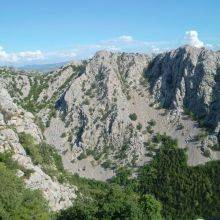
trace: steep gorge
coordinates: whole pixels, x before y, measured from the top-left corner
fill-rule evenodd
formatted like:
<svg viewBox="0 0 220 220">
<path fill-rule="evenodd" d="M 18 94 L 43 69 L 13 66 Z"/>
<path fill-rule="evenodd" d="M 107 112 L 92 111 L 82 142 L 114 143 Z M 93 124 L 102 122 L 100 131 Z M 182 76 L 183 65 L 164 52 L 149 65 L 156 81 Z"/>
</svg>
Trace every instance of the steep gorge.
<svg viewBox="0 0 220 220">
<path fill-rule="evenodd" d="M 5 144 L 10 142 L 18 144 L 12 148 L 15 152 L 15 158 L 25 166 L 29 164 L 36 172 L 26 182 L 32 187 L 34 181 L 39 179 L 35 175 L 39 174 L 55 184 L 63 192 L 70 192 L 70 197 L 66 196 L 63 203 L 58 201 L 62 198 L 54 198 L 46 194 L 55 211 L 69 206 L 70 200 L 76 197 L 74 187 L 60 185 L 56 179 L 52 180 L 44 174 L 40 167 L 33 165 L 16 136 L 22 133 L 31 134 L 37 143 L 45 142 L 55 148 L 62 157 L 64 168 L 73 173 L 77 173 L 81 176 L 101 180 L 105 180 L 115 175 L 115 170 L 121 166 L 129 167 L 135 170 L 150 160 L 160 146 L 160 135 L 165 134 L 177 140 L 179 147 L 187 149 L 189 165 L 195 165 L 204 163 L 210 160 L 216 160 L 220 158 L 219 144 L 220 128 L 220 53 L 201 48 L 201 49 L 185 46 L 175 50 L 152 56 L 143 54 L 125 53 L 115 53 L 107 51 L 97 52 L 92 58 L 85 61 L 72 62 L 55 71 L 45 74 L 31 73 L 5 68 L 0 69 L 0 105 L 1 133 L 3 138 L 0 143 L 0 151 L 5 151 Z M 41 185 L 35 184 L 35 188 L 43 189 L 45 181 Z M 16 152 L 17 146 L 22 152 Z M 23 159 L 19 159 L 22 155 Z"/>
</svg>

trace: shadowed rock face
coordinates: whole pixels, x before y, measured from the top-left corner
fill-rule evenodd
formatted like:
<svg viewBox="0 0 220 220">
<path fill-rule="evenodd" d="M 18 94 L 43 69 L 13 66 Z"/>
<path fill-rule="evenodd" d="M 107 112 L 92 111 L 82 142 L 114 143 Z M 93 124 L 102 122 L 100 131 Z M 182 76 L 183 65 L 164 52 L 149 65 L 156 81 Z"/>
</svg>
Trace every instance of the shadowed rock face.
<svg viewBox="0 0 220 220">
<path fill-rule="evenodd" d="M 208 115 L 207 123 L 209 126 L 210 127 L 216 128 L 216 132 L 218 132 L 218 137 L 220 138 L 220 124 L 219 126 L 220 118 L 220 67 L 218 67 L 216 76 L 215 77 L 215 85 L 213 89 L 213 100 L 210 107 L 210 113 Z M 218 140 L 220 141 L 220 139 Z"/>
<path fill-rule="evenodd" d="M 198 119 L 203 119 L 206 125 L 214 129 L 218 127 L 219 121 L 219 111 L 220 107 L 219 96 L 219 81 L 220 53 L 207 50 L 203 48 L 199 49 L 186 46 L 173 51 L 159 55 L 152 60 L 146 71 L 146 75 L 149 79 L 151 92 L 156 100 L 162 104 L 162 106 L 169 108 L 185 108 L 194 113 Z"/>
</svg>

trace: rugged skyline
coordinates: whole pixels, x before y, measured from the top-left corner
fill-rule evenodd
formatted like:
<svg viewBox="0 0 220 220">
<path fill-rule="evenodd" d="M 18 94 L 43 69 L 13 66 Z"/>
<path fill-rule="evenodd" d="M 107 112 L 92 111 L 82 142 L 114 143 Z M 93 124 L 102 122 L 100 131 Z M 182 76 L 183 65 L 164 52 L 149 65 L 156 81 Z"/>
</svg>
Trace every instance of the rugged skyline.
<svg viewBox="0 0 220 220">
<path fill-rule="evenodd" d="M 55 211 L 56 215 L 73 216 L 79 215 L 90 210 L 90 203 L 83 200 L 88 197 L 100 203 L 100 194 L 112 196 L 112 190 L 116 190 L 116 196 L 111 200 L 107 199 L 98 206 L 104 206 L 112 202 L 110 216 L 115 214 L 115 204 L 118 200 L 118 193 L 134 192 L 138 199 L 146 189 L 144 185 L 149 184 L 150 189 L 144 201 L 157 203 L 158 211 L 152 212 L 166 216 L 186 216 L 185 220 L 201 216 L 219 216 L 219 193 L 218 189 L 220 148 L 219 149 L 220 129 L 219 75 L 220 61 L 220 52 L 215 52 L 202 48 L 185 46 L 154 56 L 150 56 L 146 54 L 113 52 L 103 50 L 98 52 L 90 59 L 77 62 L 71 62 L 54 71 L 46 74 L 17 71 L 12 68 L 0 68 L 0 169 L 2 189 L 9 193 L 11 189 L 4 181 L 10 177 L 22 182 L 24 188 L 34 190 L 38 189 L 43 194 L 35 205 L 42 205 L 43 197 L 51 209 L 43 209 L 49 214 L 51 210 Z M 141 200 L 136 200 L 132 206 L 138 207 L 142 211 L 135 212 L 134 216 L 149 214 L 142 206 Z M 120 207 L 126 206 L 127 196 L 119 200 Z M 14 199 L 8 199 L 7 194 L 0 193 L 2 198 L 13 204 Z M 164 199 L 164 194 L 168 198 L 177 197 L 174 204 Z M 122 208 L 116 211 L 116 216 L 124 216 Z M 176 207 L 177 203 L 181 207 L 187 206 L 189 211 Z M 184 202 L 178 203 L 180 194 L 184 198 Z M 200 194 L 207 194 L 204 201 Z M 187 205 L 195 201 L 196 196 L 196 205 Z M 133 219 L 132 214 L 125 212 L 131 217 L 127 219 Z M 152 182 L 153 178 L 157 178 L 156 183 Z M 87 208 L 81 209 L 81 203 Z M 30 209 L 31 213 L 39 209 Z M 135 219 L 147 219 L 143 216 Z M 12 176 L 3 169 L 8 169 Z M 114 188 L 114 181 L 119 188 Z M 161 209 L 160 201 L 165 208 Z M 76 210 L 79 204 L 80 213 Z M 102 188 L 103 184 L 111 189 L 107 188 Z M 15 184 L 13 179 L 9 184 Z M 23 210 L 20 215 L 25 215 Z M 102 215 L 97 219 L 103 219 Z M 199 206 L 203 208 L 194 209 Z"/>
<path fill-rule="evenodd" d="M 107 220 L 159 220 L 220 219 L 220 32 L 219 24 L 220 16 L 220 1 L 186 0 L 182 1 L 172 0 L 136 0 L 92 0 L 77 1 L 67 0 L 40 0 L 36 1 L 24 0 L 7 0 L 0 3 L 0 171 L 0 220 Z"/>
<path fill-rule="evenodd" d="M 136 2 L 123 0 L 119 2 L 115 0 L 109 2 L 105 2 L 98 0 L 92 1 L 87 1 L 86 5 L 82 2 L 76 2 L 65 0 L 61 3 L 60 1 L 39 1 L 32 3 L 26 0 L 21 0 L 19 4 L 15 6 L 12 1 L 2 2 L 1 6 L 0 23 L 1 27 L 0 48 L 0 65 L 17 65 L 40 64 L 57 63 L 72 60 L 86 59 L 93 56 L 97 51 L 105 49 L 113 51 L 155 53 L 176 48 L 185 44 L 199 47 L 204 46 L 210 49 L 218 50 L 220 45 L 219 38 L 220 35 L 217 21 L 220 20 L 218 11 L 219 5 L 219 1 L 215 0 L 210 4 L 203 2 L 187 0 L 183 2 L 172 1 L 166 2 L 160 0 L 157 5 L 152 1 L 146 1 L 140 0 Z M 202 11 L 206 11 L 206 16 L 203 15 Z"/>
</svg>

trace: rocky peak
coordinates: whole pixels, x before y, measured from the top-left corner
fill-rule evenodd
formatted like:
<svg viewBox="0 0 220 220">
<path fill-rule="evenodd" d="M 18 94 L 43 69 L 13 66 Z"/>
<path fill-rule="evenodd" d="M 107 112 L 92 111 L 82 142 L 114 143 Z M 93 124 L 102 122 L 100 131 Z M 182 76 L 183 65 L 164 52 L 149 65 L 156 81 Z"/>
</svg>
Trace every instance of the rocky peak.
<svg viewBox="0 0 220 220">
<path fill-rule="evenodd" d="M 25 109 L 34 113 L 34 117 L 40 118 L 45 127 L 44 135 L 48 143 L 54 146 L 62 155 L 65 167 L 72 172 L 76 172 L 83 176 L 91 177 L 93 173 L 97 179 L 105 179 L 115 174 L 110 170 L 106 170 L 99 165 L 110 160 L 112 166 L 117 164 L 133 166 L 140 165 L 151 159 L 153 154 L 152 145 L 156 148 L 160 145 L 153 142 L 155 136 L 165 133 L 173 138 L 177 138 L 180 147 L 187 147 L 189 156 L 189 164 L 194 165 L 208 161 L 211 158 L 206 158 L 203 154 L 208 145 L 216 145 L 219 131 L 220 102 L 219 87 L 219 53 L 202 48 L 195 48 L 187 45 L 176 49 L 153 56 L 136 53 L 124 53 L 104 51 L 99 51 L 89 60 L 77 62 L 72 62 L 49 74 L 41 76 L 22 76 L 22 81 L 19 74 L 15 77 L 8 76 L 0 78 L 6 88 L 14 87 L 18 84 L 25 95 L 21 96 L 19 91 L 15 95 L 10 91 L 18 105 L 22 104 Z M 212 132 L 196 142 L 192 140 L 203 131 L 198 127 L 198 122 L 204 126 L 212 128 Z M 211 154 L 212 159 L 219 158 L 218 154 L 214 150 Z M 81 161 L 77 159 L 81 154 L 86 158 Z M 192 116 L 195 121 L 186 117 L 186 113 Z M 90 163 L 95 164 L 93 168 Z"/>
<path fill-rule="evenodd" d="M 161 103 L 163 107 L 182 108 L 186 108 L 194 113 L 199 119 L 203 118 L 206 123 L 217 126 L 219 119 L 219 112 L 215 110 L 213 111 L 219 104 L 219 97 L 218 93 L 219 83 L 219 53 L 202 48 L 196 48 L 189 46 L 185 46 L 175 50 L 161 54 L 154 58 L 146 71 L 146 75 L 148 78 L 150 83 L 151 91 L 156 100 Z"/>
<path fill-rule="evenodd" d="M 113 53 L 107 50 L 99 50 L 101 51 L 97 51 L 93 57 L 92 59 L 107 59 L 111 57 Z"/>
</svg>

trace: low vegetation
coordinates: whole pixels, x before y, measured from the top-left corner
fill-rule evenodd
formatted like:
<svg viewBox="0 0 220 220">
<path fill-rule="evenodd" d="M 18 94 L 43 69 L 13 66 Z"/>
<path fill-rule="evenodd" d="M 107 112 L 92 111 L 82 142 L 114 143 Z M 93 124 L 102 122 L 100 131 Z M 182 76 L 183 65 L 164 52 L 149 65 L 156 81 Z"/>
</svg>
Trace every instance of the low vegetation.
<svg viewBox="0 0 220 220">
<path fill-rule="evenodd" d="M 205 218 L 212 217 L 220 216 L 220 201 L 219 203 L 220 194 L 218 184 L 220 182 L 219 161 L 210 162 L 205 165 L 194 167 L 188 167 L 186 154 L 184 149 L 180 149 L 165 144 L 158 152 L 151 163 L 140 169 L 138 179 L 140 193 L 143 194 L 149 193 L 154 195 L 163 205 L 162 215 L 167 219 L 195 219 L 201 217 Z"/>
<path fill-rule="evenodd" d="M 87 156 L 83 151 L 77 158 L 79 160 L 85 159 Z"/>
<path fill-rule="evenodd" d="M 98 181 L 81 178 L 77 175 L 70 174 L 64 170 L 62 164 L 60 156 L 48 145 L 44 143 L 38 145 L 33 142 L 33 138 L 29 135 L 22 133 L 18 136 L 22 144 L 35 163 L 40 163 L 45 168 L 51 168 L 51 164 L 56 167 L 56 173 L 53 173 L 60 182 L 67 182 L 78 187 L 79 194 L 76 200 L 71 207 L 57 214 L 53 219 L 132 219 L 183 219 L 187 220 L 190 219 L 214 217 L 220 216 L 220 197 L 219 186 L 220 180 L 219 161 L 208 162 L 207 164 L 194 167 L 187 166 L 187 158 L 185 149 L 181 149 L 177 148 L 177 142 L 165 134 L 155 134 L 151 143 L 161 145 L 159 149 L 154 149 L 153 159 L 150 163 L 145 165 L 137 170 L 137 178 L 132 178 L 132 170 L 124 167 L 119 167 L 116 171 L 116 176 L 111 179 L 106 183 Z M 20 219 L 51 219 L 47 204 L 39 192 L 26 189 L 23 182 L 16 175 L 16 170 L 21 168 L 11 159 L 10 154 L 0 154 L 0 215 L 2 219 Z M 111 167 L 111 162 L 108 160 L 101 165 L 106 168 Z"/>
<path fill-rule="evenodd" d="M 13 219 L 22 219 L 26 220 L 31 219 L 40 219 L 44 220 L 53 219 L 49 211 L 48 204 L 39 191 L 35 190 L 27 189 L 22 179 L 21 179 L 16 176 L 16 172 L 19 167 L 11 158 L 10 153 L 1 153 L 0 156 L 0 215 L 0 219 L 8 220 Z"/>
<path fill-rule="evenodd" d="M 129 117 L 132 121 L 136 121 L 137 120 L 137 116 L 136 113 L 133 113 L 129 115 Z"/>
<path fill-rule="evenodd" d="M 86 196 L 79 197 L 72 207 L 60 213 L 58 219 L 150 219 L 182 219 L 186 220 L 190 219 L 215 217 L 220 216 L 220 197 L 219 186 L 220 180 L 219 161 L 208 162 L 207 164 L 194 167 L 187 166 L 187 158 L 185 149 L 181 149 L 177 148 L 177 141 L 165 135 L 156 134 L 153 142 L 161 143 L 161 147 L 157 150 L 155 155 L 150 163 L 145 165 L 139 169 L 137 178 L 131 178 L 132 171 L 123 167 L 119 168 L 116 172 L 117 176 L 110 179 L 108 183 L 102 183 L 97 181 L 87 180 L 86 187 Z M 86 185 L 80 184 L 81 190 Z M 83 179 L 79 178 L 80 182 Z"/>
<path fill-rule="evenodd" d="M 156 121 L 152 119 L 147 123 L 152 127 L 156 125 Z"/>
<path fill-rule="evenodd" d="M 55 174 L 53 173 L 57 171 L 61 172 L 64 170 L 61 157 L 56 151 L 53 147 L 44 142 L 40 143 L 41 144 L 36 144 L 33 137 L 29 134 L 23 132 L 19 134 L 19 140 L 26 152 L 31 158 L 34 164 L 38 165 L 39 164 L 41 165 L 46 172 L 46 173 L 53 175 Z"/>
<path fill-rule="evenodd" d="M 136 127 L 138 131 L 139 129 L 139 132 L 142 128 L 142 124 L 140 123 L 138 123 Z"/>
<path fill-rule="evenodd" d="M 68 220 L 73 219 L 130 219 L 134 220 L 143 219 L 161 219 L 160 213 L 161 209 L 161 205 L 154 197 L 150 195 L 146 195 L 140 198 L 135 192 L 127 190 L 123 190 L 119 185 L 112 184 L 104 191 L 92 199 L 90 198 L 80 198 L 74 203 L 73 207 L 61 212 L 61 213 L 58 219 L 64 219 Z"/>
</svg>

